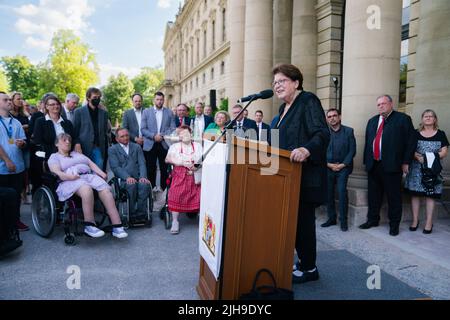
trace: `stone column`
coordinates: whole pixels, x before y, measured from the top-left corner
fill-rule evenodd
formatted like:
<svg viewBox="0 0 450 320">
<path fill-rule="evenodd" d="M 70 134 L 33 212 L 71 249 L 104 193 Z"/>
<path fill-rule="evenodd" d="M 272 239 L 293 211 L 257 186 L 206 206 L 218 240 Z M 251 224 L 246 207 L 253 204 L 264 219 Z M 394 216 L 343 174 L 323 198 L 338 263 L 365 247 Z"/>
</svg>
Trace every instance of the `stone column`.
<svg viewBox="0 0 450 320">
<path fill-rule="evenodd" d="M 317 25 L 316 10 L 315 6 L 318 0 L 293 0 L 293 15 L 292 38 L 292 64 L 296 65 L 302 71 L 304 78 L 304 89 L 312 92 L 316 92 L 317 64 L 317 38 L 318 30 Z"/>
<path fill-rule="evenodd" d="M 415 100 L 412 115 L 415 127 L 419 124 L 424 110 L 431 109 L 436 112 L 439 120 L 439 127 L 446 132 L 448 138 L 450 139 L 450 110 L 449 106 L 450 100 L 450 21 L 448 18 L 450 14 L 450 1 L 446 0 L 435 0 L 431 1 L 420 1 L 419 31 L 417 49 L 416 71 L 415 84 Z M 450 175 L 450 160 L 448 156 L 443 163 L 445 176 Z"/>
<path fill-rule="evenodd" d="M 229 106 L 231 107 L 235 104 L 237 100 L 243 96 L 243 80 L 244 58 L 245 27 L 245 14 L 246 6 L 245 1 L 239 0 L 229 0 L 227 14 L 229 25 L 229 29 L 228 38 L 230 42 L 229 71 L 229 80 L 227 88 L 228 90 Z"/>
<path fill-rule="evenodd" d="M 273 0 L 246 0 L 245 34 L 246 38 L 245 44 L 244 71 L 244 95 L 256 93 L 271 87 L 272 77 L 271 71 L 273 66 L 273 26 L 272 22 L 273 10 Z M 263 111 L 267 119 L 272 118 L 272 111 L 273 103 L 271 99 L 254 102 L 249 109 L 249 116 L 253 118 L 254 112 L 259 109 Z"/>
<path fill-rule="evenodd" d="M 343 81 L 343 123 L 354 128 L 357 145 L 357 154 L 355 158 L 355 175 L 364 175 L 363 158 L 366 125 L 368 120 L 377 114 L 376 98 L 384 93 L 393 96 L 395 107 L 398 107 L 400 72 L 401 38 L 402 10 L 402 1 L 382 0 L 347 0 L 346 4 Z M 372 20 L 374 13 L 367 13 L 368 8 L 377 10 L 381 18 L 378 29 L 376 18 Z M 362 187 L 366 187 L 365 177 L 360 182 Z"/>
<path fill-rule="evenodd" d="M 274 38 L 273 59 L 273 64 L 275 65 L 281 63 L 290 63 L 291 59 L 292 51 L 291 52 L 292 44 L 292 30 L 293 16 L 292 12 L 293 10 L 293 0 L 275 0 L 273 6 L 274 17 L 273 18 L 273 34 Z"/>
</svg>

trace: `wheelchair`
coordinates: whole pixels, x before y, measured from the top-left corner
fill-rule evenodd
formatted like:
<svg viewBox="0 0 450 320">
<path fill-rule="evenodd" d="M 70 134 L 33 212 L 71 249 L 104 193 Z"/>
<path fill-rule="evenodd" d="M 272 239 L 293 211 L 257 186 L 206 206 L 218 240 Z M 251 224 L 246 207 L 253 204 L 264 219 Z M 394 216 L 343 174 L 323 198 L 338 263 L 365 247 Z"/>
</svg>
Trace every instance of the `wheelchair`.
<svg viewBox="0 0 450 320">
<path fill-rule="evenodd" d="M 63 224 L 65 236 L 64 241 L 66 245 L 76 245 L 76 236 L 84 235 L 83 231 L 80 232 L 80 224 L 84 228 L 84 218 L 81 203 L 81 199 L 75 195 L 70 199 L 63 202 L 57 200 L 58 198 L 56 191 L 59 183 L 58 178 L 55 174 L 48 172 L 44 172 L 42 176 L 42 184 L 33 195 L 31 208 L 32 214 L 32 220 L 34 228 L 41 237 L 49 238 L 57 225 Z M 97 226 L 106 232 L 110 232 L 111 226 L 101 227 L 108 216 L 105 209 L 99 200 L 97 192 L 94 190 L 95 197 L 94 210 Z"/>
<path fill-rule="evenodd" d="M 116 206 L 118 210 L 122 223 L 125 228 L 144 226 L 150 228 L 152 224 L 153 200 L 151 195 L 151 191 L 147 200 L 147 208 L 146 217 L 145 221 L 132 221 L 130 214 L 132 205 L 136 205 L 136 203 L 131 202 L 129 194 L 125 187 L 123 186 L 123 182 L 121 178 L 114 177 L 108 182 L 111 187 Z M 150 184 L 150 190 L 152 189 Z"/>
<path fill-rule="evenodd" d="M 168 165 L 168 177 L 166 181 L 167 188 L 166 191 L 166 197 L 164 206 L 161 209 L 159 215 L 160 215 L 160 219 L 164 221 L 164 225 L 167 230 L 171 228 L 172 224 L 172 215 L 170 211 L 169 212 L 168 201 L 168 196 L 171 184 L 172 178 L 172 173 L 173 167 L 172 165 Z M 198 213 L 186 213 L 187 217 L 192 220 L 196 219 L 198 217 Z"/>
</svg>

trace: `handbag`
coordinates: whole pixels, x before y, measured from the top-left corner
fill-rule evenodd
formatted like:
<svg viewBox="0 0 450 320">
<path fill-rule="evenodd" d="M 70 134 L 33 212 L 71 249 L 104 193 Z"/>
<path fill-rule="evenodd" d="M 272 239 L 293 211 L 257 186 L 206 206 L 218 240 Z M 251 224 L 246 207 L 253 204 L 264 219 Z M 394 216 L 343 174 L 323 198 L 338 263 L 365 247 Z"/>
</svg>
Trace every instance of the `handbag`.
<svg viewBox="0 0 450 320">
<path fill-rule="evenodd" d="M 292 290 L 277 287 L 276 281 L 271 271 L 267 269 L 260 269 L 257 273 L 255 277 L 251 291 L 247 293 L 241 295 L 239 299 L 242 300 L 294 300 L 294 294 Z M 262 273 L 267 273 L 270 277 L 272 281 L 273 285 L 269 285 L 261 286 L 257 287 L 257 283 Z"/>
</svg>

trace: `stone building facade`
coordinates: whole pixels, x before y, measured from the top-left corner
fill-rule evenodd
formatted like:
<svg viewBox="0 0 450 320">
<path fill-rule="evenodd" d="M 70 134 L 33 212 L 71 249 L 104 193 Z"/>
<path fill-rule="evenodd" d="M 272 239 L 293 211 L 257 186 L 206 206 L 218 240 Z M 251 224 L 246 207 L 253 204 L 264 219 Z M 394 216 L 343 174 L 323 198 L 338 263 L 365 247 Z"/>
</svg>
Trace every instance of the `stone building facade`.
<svg viewBox="0 0 450 320">
<path fill-rule="evenodd" d="M 271 68 L 278 63 L 293 63 L 302 70 L 305 79 L 304 90 L 315 92 L 321 100 L 324 109 L 339 106 L 342 111 L 344 124 L 354 128 L 358 146 L 354 173 L 349 184 L 351 210 L 363 220 L 367 211 L 366 177 L 362 161 L 365 130 L 368 119 L 377 113 L 376 98 L 382 94 L 390 94 L 399 106 L 401 58 L 408 61 L 406 98 L 400 110 L 412 116 L 415 126 L 419 126 L 421 113 L 429 108 L 437 112 L 441 128 L 450 136 L 450 37 L 450 1 L 446 0 L 219 0 L 186 0 L 175 22 L 168 24 L 164 46 L 166 61 L 167 82 L 164 88 L 172 97 L 171 103 L 203 101 L 208 102 L 209 89 L 218 89 L 218 99 L 228 98 L 231 104 L 239 98 L 269 88 L 272 81 Z M 274 100 L 259 101 L 250 107 L 250 116 L 257 109 L 263 109 L 267 123 L 277 112 L 280 101 Z M 449 178 L 450 168 L 450 159 L 445 159 L 444 164 L 444 175 Z M 196 86 L 197 78 L 201 79 L 206 74 L 205 86 Z M 407 40 L 406 53 L 402 53 L 402 39 Z M 212 68 L 218 76 L 213 79 L 209 78 Z M 224 73 L 220 74 L 221 63 L 224 63 Z M 337 92 L 333 78 L 338 80 Z"/>
</svg>

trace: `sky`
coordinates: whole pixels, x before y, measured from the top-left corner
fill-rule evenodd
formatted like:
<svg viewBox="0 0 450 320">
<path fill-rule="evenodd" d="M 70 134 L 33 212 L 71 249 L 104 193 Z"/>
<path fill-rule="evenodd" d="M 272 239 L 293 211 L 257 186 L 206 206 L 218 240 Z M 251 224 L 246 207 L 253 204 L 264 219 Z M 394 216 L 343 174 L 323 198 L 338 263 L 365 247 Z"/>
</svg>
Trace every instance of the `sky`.
<svg viewBox="0 0 450 320">
<path fill-rule="evenodd" d="M 90 47 L 95 54 L 101 70 L 101 85 L 105 85 L 109 76 L 123 72 L 130 77 L 137 75 L 142 67 L 149 67 L 164 66 L 164 61 L 162 47 L 166 25 L 168 21 L 174 21 L 179 5 L 180 0 L 0 0 L 0 32 L 1 38 L 0 57 L 4 56 L 25 55 L 34 63 L 44 62 L 48 55 L 48 49 L 54 32 L 59 29 L 71 29 Z"/>
</svg>

